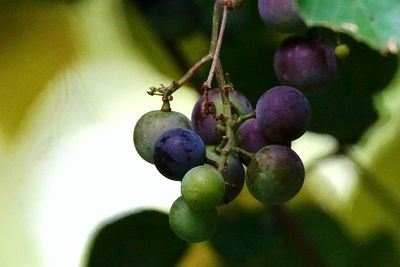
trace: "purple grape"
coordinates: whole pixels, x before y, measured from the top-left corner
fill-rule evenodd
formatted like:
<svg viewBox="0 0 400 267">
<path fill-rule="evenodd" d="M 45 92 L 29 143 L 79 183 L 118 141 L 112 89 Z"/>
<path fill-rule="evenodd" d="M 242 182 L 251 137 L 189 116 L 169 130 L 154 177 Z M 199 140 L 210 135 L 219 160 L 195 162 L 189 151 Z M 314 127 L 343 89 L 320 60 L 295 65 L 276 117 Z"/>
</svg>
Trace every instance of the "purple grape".
<svg viewBox="0 0 400 267">
<path fill-rule="evenodd" d="M 204 95 L 200 96 L 193 108 L 191 117 L 192 123 L 192 127 L 195 132 L 200 135 L 206 145 L 215 145 L 220 142 L 222 137 L 222 133 L 217 130 L 217 118 L 223 111 L 223 106 L 221 98 L 220 90 L 217 88 L 208 91 L 208 100 L 209 106 L 204 109 L 205 104 L 205 100 Z M 249 113 L 253 111 L 253 108 L 250 102 L 243 94 L 236 90 L 232 89 L 229 93 L 230 101 L 233 107 L 233 111 L 241 115 Z"/>
<path fill-rule="evenodd" d="M 251 118 L 242 123 L 235 133 L 235 141 L 237 146 L 251 153 L 255 153 L 263 147 L 273 143 L 273 142 L 267 139 L 262 131 L 258 126 L 257 120 L 255 118 Z"/>
<path fill-rule="evenodd" d="M 275 144 L 279 144 L 267 139 L 263 132 L 259 127 L 256 118 L 252 118 L 247 120 L 236 130 L 235 135 L 235 142 L 237 146 L 246 151 L 252 153 L 256 153 L 262 148 L 268 145 Z M 251 159 L 239 155 L 241 162 L 248 166 Z M 291 142 L 286 142 L 281 144 L 291 147 Z"/>
<path fill-rule="evenodd" d="M 264 23 L 271 28 L 277 31 L 282 32 L 291 33 L 304 31 L 307 28 L 303 20 L 296 9 L 295 0 L 258 0 L 258 8 L 260 16 Z"/>
<path fill-rule="evenodd" d="M 289 86 L 278 86 L 272 88 L 264 93 L 259 99 L 256 106 L 256 119 L 259 127 L 263 132 L 267 139 L 277 143 L 288 143 L 302 136 L 306 130 L 311 116 L 311 109 L 307 98 L 298 90 Z"/>
<path fill-rule="evenodd" d="M 238 196 L 242 189 L 244 184 L 245 178 L 245 172 L 244 168 L 237 155 L 233 153 L 228 154 L 226 169 L 221 172 L 225 182 L 225 194 L 223 198 L 224 204 L 227 204 L 234 200 Z M 206 152 L 207 160 L 214 162 L 219 162 L 220 156 L 216 151 L 214 146 L 206 146 Z"/>
<path fill-rule="evenodd" d="M 305 173 L 304 166 L 299 156 L 291 149 L 285 146 L 277 145 L 271 145 L 265 147 L 257 152 L 247 169 L 246 184 L 252 196 L 261 202 L 267 204 L 281 204 L 293 198 L 299 191 L 303 185 Z"/>
<path fill-rule="evenodd" d="M 307 37 L 293 36 L 283 41 L 274 56 L 274 67 L 277 78 L 282 84 L 292 86 L 304 92 L 314 94 L 324 92 L 330 88 L 336 79 L 338 74 L 337 60 L 335 53 L 335 46 L 331 43 L 321 37 Z"/>
<path fill-rule="evenodd" d="M 172 180 L 180 181 L 186 173 L 188 171 L 194 167 L 202 165 L 206 162 L 206 152 L 204 143 L 200 137 L 193 131 L 183 128 L 174 128 L 167 131 L 160 135 L 155 144 L 153 157 L 155 166 L 160 173 L 166 177 Z"/>
<path fill-rule="evenodd" d="M 141 116 L 135 125 L 133 135 L 133 139 L 135 148 L 139 155 L 145 160 L 150 163 L 154 163 L 153 159 L 154 149 L 155 142 L 162 133 L 172 128 L 177 128 L 179 127 L 191 129 L 191 124 L 189 119 L 183 114 L 178 112 L 172 111 L 167 112 L 159 110 L 154 110 L 148 112 Z"/>
</svg>

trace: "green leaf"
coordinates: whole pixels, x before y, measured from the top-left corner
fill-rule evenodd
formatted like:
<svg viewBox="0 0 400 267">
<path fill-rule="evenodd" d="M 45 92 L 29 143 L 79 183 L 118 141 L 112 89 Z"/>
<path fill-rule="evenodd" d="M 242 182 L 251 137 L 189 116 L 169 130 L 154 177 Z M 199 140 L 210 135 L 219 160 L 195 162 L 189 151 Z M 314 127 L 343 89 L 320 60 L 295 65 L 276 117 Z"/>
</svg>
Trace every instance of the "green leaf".
<svg viewBox="0 0 400 267">
<path fill-rule="evenodd" d="M 221 220 L 217 231 L 214 237 L 212 238 L 211 243 L 216 250 L 224 259 L 227 263 L 227 266 L 248 266 L 249 262 L 253 261 L 263 255 L 277 244 L 277 225 L 272 213 L 268 212 L 257 213 L 243 210 L 238 210 L 225 214 L 221 214 Z"/>
<path fill-rule="evenodd" d="M 314 26 L 321 26 L 330 28 L 336 31 L 345 32 L 352 36 L 358 40 L 364 42 L 373 48 L 382 52 L 397 52 L 400 40 L 400 1 L 384 0 L 379 1 L 373 0 L 322 0 L 318 1 L 312 0 L 298 0 L 299 9 L 309 27 Z"/>
<path fill-rule="evenodd" d="M 365 267 L 370 267 L 379 266 L 383 267 L 400 266 L 400 253 L 397 245 L 391 233 L 387 231 L 382 231 L 375 234 L 370 237 L 367 244 L 364 245 L 361 250 L 358 257 L 356 266 Z"/>
<path fill-rule="evenodd" d="M 354 252 L 358 249 L 357 242 L 351 238 L 351 235 L 347 232 L 345 228 L 336 218 L 325 212 L 318 207 L 309 205 L 297 208 L 291 212 L 293 218 L 299 225 L 299 229 L 301 229 L 305 237 L 313 246 L 313 247 L 326 265 L 327 266 L 354 266 L 355 258 Z"/>
<path fill-rule="evenodd" d="M 100 229 L 96 233 L 89 252 L 87 267 L 102 267 L 149 266 L 175 266 L 185 251 L 187 243 L 178 238 L 170 229 L 168 221 L 168 215 L 154 210 L 145 210 L 140 212 L 130 215 L 105 225 Z"/>
<path fill-rule="evenodd" d="M 64 70 L 72 61 L 75 55 L 74 44 L 71 28 L 66 9 L 59 5 L 41 5 L 37 3 L 22 3 L 18 2 L 11 5 L 0 3 L 0 75 L 0 137 L 4 138 L 7 144 L 12 144 L 21 127 L 28 112 L 35 100 L 45 89 L 58 72 Z"/>
</svg>

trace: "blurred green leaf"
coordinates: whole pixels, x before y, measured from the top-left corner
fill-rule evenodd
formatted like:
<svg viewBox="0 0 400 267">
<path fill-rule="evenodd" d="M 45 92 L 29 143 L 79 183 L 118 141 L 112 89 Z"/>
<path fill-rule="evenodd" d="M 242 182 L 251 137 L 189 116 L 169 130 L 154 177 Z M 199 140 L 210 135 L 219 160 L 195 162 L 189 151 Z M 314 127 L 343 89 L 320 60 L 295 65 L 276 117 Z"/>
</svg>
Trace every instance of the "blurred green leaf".
<svg viewBox="0 0 400 267">
<path fill-rule="evenodd" d="M 228 266 L 246 266 L 257 258 L 261 257 L 270 249 L 274 247 L 277 242 L 277 226 L 273 214 L 266 212 L 258 213 L 254 213 L 250 211 L 238 210 L 230 213 L 226 213 L 221 216 L 220 224 L 214 237 L 212 238 L 211 243 L 216 250 L 225 260 Z"/>
<path fill-rule="evenodd" d="M 345 266 L 352 266 L 356 263 L 355 258 L 355 252 L 358 248 L 358 243 L 354 240 L 352 238 L 342 224 L 334 217 L 325 212 L 316 206 L 304 206 L 293 210 L 291 214 L 294 220 L 299 224 L 299 228 L 303 232 L 306 239 L 310 241 L 316 251 L 326 266 L 338 267 Z"/>
<path fill-rule="evenodd" d="M 8 143 L 12 143 L 22 124 L 26 114 L 34 101 L 47 86 L 50 80 L 72 62 L 75 52 L 67 11 L 64 7 L 57 5 L 40 5 L 36 3 L 14 3 L 9 5 L 0 2 L 0 82 L 0 123 L 1 131 L 0 136 L 4 137 Z"/>
<path fill-rule="evenodd" d="M 298 4 L 300 11 L 303 15 L 308 26 L 324 26 L 339 31 L 344 31 L 358 40 L 366 43 L 373 48 L 383 52 L 397 50 L 400 42 L 400 1 L 383 0 L 379 1 L 371 0 L 322 0 L 318 1 L 310 0 L 299 0 Z"/>
<path fill-rule="evenodd" d="M 369 238 L 367 243 L 362 247 L 360 253 L 357 258 L 357 264 L 354 266 L 365 267 L 376 267 L 374 266 L 387 267 L 400 266 L 400 252 L 394 238 L 393 237 L 390 232 L 381 231 L 381 232 L 375 234 Z"/>
<path fill-rule="evenodd" d="M 88 261 L 86 266 L 91 267 L 103 267 L 152 266 L 175 266 L 185 251 L 187 243 L 178 238 L 170 229 L 168 221 L 168 215 L 154 210 L 144 210 L 109 223 L 100 228 L 95 235 L 89 250 Z"/>
</svg>

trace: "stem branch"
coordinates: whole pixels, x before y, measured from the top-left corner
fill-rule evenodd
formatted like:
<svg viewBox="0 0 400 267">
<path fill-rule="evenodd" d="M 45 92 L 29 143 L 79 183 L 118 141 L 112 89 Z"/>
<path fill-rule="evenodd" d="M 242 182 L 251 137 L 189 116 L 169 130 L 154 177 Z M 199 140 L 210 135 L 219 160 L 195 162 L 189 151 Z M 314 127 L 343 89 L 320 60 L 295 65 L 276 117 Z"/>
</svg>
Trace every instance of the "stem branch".
<svg viewBox="0 0 400 267">
<path fill-rule="evenodd" d="M 223 39 L 224 33 L 226 27 L 227 15 L 227 9 L 228 8 L 224 7 L 222 20 L 217 41 L 215 45 L 215 49 L 213 53 L 213 59 L 212 63 L 207 80 L 206 79 L 205 86 L 207 88 L 211 88 L 211 85 L 214 74 L 216 70 L 217 64 L 219 64 L 219 57 Z M 214 42 L 212 42 L 210 49 L 214 48 Z M 218 1 L 216 1 L 216 5 L 218 5 Z M 213 31 L 213 36 L 214 34 L 214 29 Z M 215 7 L 218 8 L 218 7 L 219 6 Z"/>
</svg>

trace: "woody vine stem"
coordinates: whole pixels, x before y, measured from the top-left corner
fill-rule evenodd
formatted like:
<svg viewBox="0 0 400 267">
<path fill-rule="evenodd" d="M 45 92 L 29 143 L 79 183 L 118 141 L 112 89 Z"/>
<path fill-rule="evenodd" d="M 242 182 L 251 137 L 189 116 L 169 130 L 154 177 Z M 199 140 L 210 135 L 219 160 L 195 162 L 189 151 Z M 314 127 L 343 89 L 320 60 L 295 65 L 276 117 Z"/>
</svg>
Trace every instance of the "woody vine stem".
<svg viewBox="0 0 400 267">
<path fill-rule="evenodd" d="M 152 87 L 148 90 L 148 94 L 162 96 L 163 105 L 161 111 L 170 111 L 170 101 L 173 99 L 172 94 L 184 85 L 190 79 L 195 75 L 197 71 L 210 61 L 212 61 L 208 76 L 202 87 L 207 105 L 208 100 L 208 92 L 212 87 L 212 82 L 215 76 L 218 86 L 221 91 L 221 98 L 223 105 L 223 114 L 218 117 L 220 122 L 218 128 L 223 130 L 225 133 L 221 142 L 216 148 L 217 152 L 221 155 L 220 159 L 216 164 L 220 171 L 224 170 L 228 155 L 232 150 L 249 158 L 254 157 L 253 153 L 248 152 L 235 146 L 234 141 L 234 134 L 233 127 L 244 120 L 251 118 L 255 116 L 254 112 L 233 118 L 231 104 L 229 98 L 229 91 L 233 89 L 233 85 L 225 80 L 226 75 L 223 71 L 220 56 L 221 49 L 229 11 L 239 7 L 239 1 L 227 0 L 216 0 L 214 6 L 212 24 L 212 30 L 210 44 L 209 53 L 203 57 L 198 61 L 178 80 L 173 82 L 168 86 Z M 203 107 L 205 113 L 209 112 L 207 107 Z"/>
</svg>

